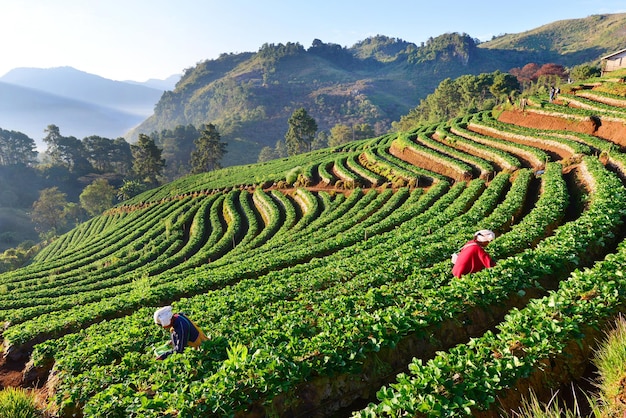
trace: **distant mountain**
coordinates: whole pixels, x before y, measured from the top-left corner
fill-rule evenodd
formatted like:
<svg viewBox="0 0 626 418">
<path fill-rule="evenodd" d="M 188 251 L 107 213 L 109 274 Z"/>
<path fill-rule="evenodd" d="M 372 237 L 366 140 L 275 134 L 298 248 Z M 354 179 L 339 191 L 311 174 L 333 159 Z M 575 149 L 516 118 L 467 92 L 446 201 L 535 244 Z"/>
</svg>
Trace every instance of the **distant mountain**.
<svg viewBox="0 0 626 418">
<path fill-rule="evenodd" d="M 164 90 L 137 84 L 110 80 L 102 77 L 77 70 L 71 67 L 58 67 L 49 69 L 33 68 L 21 68 L 13 69 L 0 78 L 2 82 L 38 90 L 58 96 L 83 102 L 111 108 L 141 115 L 148 115 L 152 113 L 154 105 L 160 98 Z"/>
<path fill-rule="evenodd" d="M 21 86 L 0 82 L 0 127 L 7 130 L 19 131 L 34 139 L 39 150 L 45 150 L 46 146 L 41 139 L 45 136 L 44 129 L 51 124 L 58 125 L 63 136 L 74 136 L 80 139 L 94 134 L 108 138 L 118 138 L 145 119 L 145 115 L 127 112 L 116 109 L 68 98 Z"/>
<path fill-rule="evenodd" d="M 156 104 L 167 86 L 173 87 L 180 76 L 173 76 L 165 80 L 150 80 L 144 83 L 115 81 L 77 70 L 71 67 L 47 68 L 15 68 L 0 78 L 0 128 L 23 132 L 36 141 L 38 148 L 46 149 L 41 140 L 45 135 L 43 130 L 50 124 L 57 125 L 64 136 L 74 136 L 80 139 L 92 135 L 114 138 L 122 137 L 153 113 Z"/>
<path fill-rule="evenodd" d="M 276 141 L 284 139 L 288 119 L 295 109 L 302 107 L 317 121 L 319 130 L 329 131 L 335 124 L 370 124 L 378 135 L 390 130 L 392 123 L 415 107 L 446 78 L 456 78 L 462 75 L 506 71 L 533 62 L 540 65 L 551 62 L 568 67 L 584 63 L 597 63 L 602 55 L 624 48 L 623 42 L 626 24 L 626 14 L 615 14 L 556 22 L 522 34 L 505 35 L 483 44 L 466 34 L 446 33 L 419 45 L 380 35 L 366 39 L 348 48 L 315 40 L 308 49 L 297 43 L 265 44 L 256 53 L 222 54 L 219 58 L 198 63 L 194 68 L 187 69 L 173 91 L 165 92 L 155 107 L 154 114 L 132 131 L 127 138 L 134 138 L 140 133 L 149 134 L 180 125 L 214 123 L 229 146 L 223 165 L 254 163 L 261 148 L 275 145 Z"/>
<path fill-rule="evenodd" d="M 181 78 L 181 74 L 175 74 L 163 80 L 157 79 L 150 79 L 146 81 L 142 82 L 127 80 L 123 81 L 126 83 L 145 86 L 145 87 L 149 87 L 157 89 L 162 91 L 169 90 L 173 90 L 176 84 Z"/>
<path fill-rule="evenodd" d="M 593 15 L 583 19 L 575 19 L 561 20 L 518 34 L 505 34 L 481 45 L 481 48 L 492 50 L 503 50 L 532 52 L 540 60 L 546 62 L 558 62 L 565 66 L 572 66 L 584 62 L 597 62 L 601 56 L 626 48 L 626 13 L 614 14 Z"/>
</svg>

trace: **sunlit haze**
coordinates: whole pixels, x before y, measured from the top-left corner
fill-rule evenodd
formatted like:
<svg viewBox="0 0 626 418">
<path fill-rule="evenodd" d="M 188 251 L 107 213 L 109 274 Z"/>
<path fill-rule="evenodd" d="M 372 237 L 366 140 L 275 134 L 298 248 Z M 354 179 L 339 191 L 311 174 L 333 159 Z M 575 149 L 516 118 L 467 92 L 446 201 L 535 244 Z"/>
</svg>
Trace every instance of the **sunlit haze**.
<svg viewBox="0 0 626 418">
<path fill-rule="evenodd" d="M 66 66 L 114 80 L 146 81 L 151 78 L 162 79 L 194 66 L 200 61 L 217 58 L 221 53 L 256 52 L 265 43 L 299 42 L 307 49 L 314 39 L 349 47 L 368 37 L 380 34 L 419 44 L 430 38 L 449 32 L 465 33 L 484 41 L 501 34 L 522 32 L 559 20 L 581 18 L 594 14 L 617 13 L 626 11 L 623 0 L 538 1 L 526 0 L 521 2 L 446 0 L 433 1 L 381 0 L 338 1 L 320 0 L 307 2 L 242 0 L 217 1 L 213 0 L 0 0 L 2 55 L 0 62 L 0 77 L 12 69 L 20 67 L 48 68 Z"/>
</svg>

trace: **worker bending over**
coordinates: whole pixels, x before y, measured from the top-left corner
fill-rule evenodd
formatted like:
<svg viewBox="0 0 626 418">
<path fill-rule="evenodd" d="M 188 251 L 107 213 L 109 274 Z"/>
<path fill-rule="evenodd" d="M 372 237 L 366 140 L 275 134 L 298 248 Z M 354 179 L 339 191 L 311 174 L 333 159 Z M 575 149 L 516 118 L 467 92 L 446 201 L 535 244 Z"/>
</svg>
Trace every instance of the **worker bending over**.
<svg viewBox="0 0 626 418">
<path fill-rule="evenodd" d="M 155 323 L 170 331 L 171 335 L 171 341 L 172 349 L 158 356 L 157 359 L 162 360 L 175 352 L 181 354 L 186 346 L 197 348 L 200 347 L 201 343 L 208 339 L 202 330 L 192 321 L 182 313 L 173 314 L 171 306 L 165 306 L 155 311 L 154 316 Z"/>
<path fill-rule="evenodd" d="M 451 271 L 455 277 L 460 277 L 466 274 L 477 272 L 485 268 L 493 267 L 495 263 L 484 249 L 495 237 L 495 233 L 490 230 L 480 230 L 474 234 L 474 238 L 466 243 L 457 254 L 453 254 L 452 259 L 454 265 Z"/>
</svg>

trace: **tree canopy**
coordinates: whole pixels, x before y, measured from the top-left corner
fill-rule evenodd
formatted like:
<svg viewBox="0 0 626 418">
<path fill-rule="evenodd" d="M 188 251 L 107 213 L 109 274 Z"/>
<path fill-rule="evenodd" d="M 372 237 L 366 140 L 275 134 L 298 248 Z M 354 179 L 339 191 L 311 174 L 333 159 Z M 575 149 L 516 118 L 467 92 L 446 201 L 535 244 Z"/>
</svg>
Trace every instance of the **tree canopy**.
<svg viewBox="0 0 626 418">
<path fill-rule="evenodd" d="M 38 200 L 33 203 L 31 217 L 36 229 L 41 235 L 51 231 L 55 233 L 61 229 L 66 223 L 65 208 L 67 204 L 66 194 L 61 192 L 57 187 L 53 187 L 42 190 Z"/>
<path fill-rule="evenodd" d="M 0 128 L 0 166 L 5 166 L 21 164 L 26 165 L 33 164 L 36 160 L 37 156 L 36 145 L 34 140 L 25 134 L 20 132 L 4 130 Z"/>
<path fill-rule="evenodd" d="M 421 124 L 442 122 L 469 112 L 489 109 L 520 89 L 517 79 L 509 74 L 497 71 L 492 73 L 485 73 L 478 75 L 464 75 L 453 80 L 449 78 L 442 81 L 432 94 L 423 99 L 417 107 L 412 109 L 409 113 L 393 124 L 395 130 L 404 131 L 410 130 Z"/>
<path fill-rule="evenodd" d="M 102 178 L 96 180 L 85 188 L 79 197 L 81 205 L 90 216 L 95 216 L 100 214 L 113 205 L 116 192 L 114 187 L 109 184 L 107 180 Z"/>
<path fill-rule="evenodd" d="M 161 158 L 162 153 L 162 149 L 158 148 L 155 143 L 148 135 L 140 134 L 137 144 L 131 145 L 131 150 L 133 157 L 133 170 L 136 177 L 141 181 L 154 187 L 159 184 L 159 179 L 165 166 L 165 160 Z"/>
<path fill-rule="evenodd" d="M 201 136 L 194 141 L 195 148 L 191 153 L 191 173 L 195 174 L 215 170 L 221 168 L 220 162 L 226 152 L 226 143 L 220 141 L 221 137 L 215 126 L 209 123 L 202 126 L 201 131 Z"/>
<path fill-rule="evenodd" d="M 287 145 L 289 155 L 295 155 L 301 153 L 311 151 L 311 145 L 315 137 L 318 128 L 316 121 L 307 112 L 304 108 L 297 108 L 288 120 L 289 129 L 285 135 L 285 141 Z"/>
</svg>

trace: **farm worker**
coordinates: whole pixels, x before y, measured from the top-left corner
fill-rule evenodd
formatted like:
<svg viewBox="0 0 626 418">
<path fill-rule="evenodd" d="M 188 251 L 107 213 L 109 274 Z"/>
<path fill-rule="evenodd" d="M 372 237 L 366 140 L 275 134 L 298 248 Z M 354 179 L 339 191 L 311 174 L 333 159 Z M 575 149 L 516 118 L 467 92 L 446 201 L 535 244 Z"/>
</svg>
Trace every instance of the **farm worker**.
<svg viewBox="0 0 626 418">
<path fill-rule="evenodd" d="M 484 249 L 495 237 L 495 233 L 490 230 L 480 230 L 475 233 L 473 239 L 467 242 L 461 249 L 458 254 L 453 255 L 452 260 L 454 264 L 452 272 L 455 277 L 460 277 L 466 274 L 478 272 L 484 268 L 494 267 L 495 263 Z"/>
<path fill-rule="evenodd" d="M 157 359 L 162 360 L 175 352 L 182 353 L 187 346 L 198 348 L 202 342 L 208 339 L 202 330 L 192 321 L 188 317 L 182 313 L 178 313 L 174 314 L 171 306 L 165 306 L 155 311 L 154 316 L 155 323 L 170 331 L 171 335 L 171 341 L 172 349 L 158 356 Z"/>
</svg>

